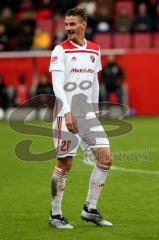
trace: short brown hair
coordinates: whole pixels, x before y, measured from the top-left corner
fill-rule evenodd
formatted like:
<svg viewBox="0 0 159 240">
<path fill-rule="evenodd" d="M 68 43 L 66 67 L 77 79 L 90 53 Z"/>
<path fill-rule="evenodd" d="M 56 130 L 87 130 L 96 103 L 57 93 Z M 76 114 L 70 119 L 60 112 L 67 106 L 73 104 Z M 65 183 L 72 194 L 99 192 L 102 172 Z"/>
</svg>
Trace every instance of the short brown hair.
<svg viewBox="0 0 159 240">
<path fill-rule="evenodd" d="M 85 9 L 81 8 L 80 8 L 74 7 L 76 8 L 71 9 L 66 12 L 66 16 L 76 16 L 80 17 L 83 21 L 87 22 L 87 14 Z"/>
</svg>

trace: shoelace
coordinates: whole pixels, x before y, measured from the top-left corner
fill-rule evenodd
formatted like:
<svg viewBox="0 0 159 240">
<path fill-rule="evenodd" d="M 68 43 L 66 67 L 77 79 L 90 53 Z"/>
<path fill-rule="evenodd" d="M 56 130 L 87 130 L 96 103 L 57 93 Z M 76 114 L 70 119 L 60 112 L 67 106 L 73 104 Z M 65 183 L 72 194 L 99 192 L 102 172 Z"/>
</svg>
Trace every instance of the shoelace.
<svg viewBox="0 0 159 240">
<path fill-rule="evenodd" d="M 63 223 L 68 224 L 68 220 L 66 218 L 62 217 L 61 220 Z"/>
<path fill-rule="evenodd" d="M 97 209 L 92 209 L 91 212 L 92 213 L 96 215 L 101 219 L 102 219 L 102 217 L 100 213 Z"/>
<path fill-rule="evenodd" d="M 55 218 L 52 219 L 56 219 L 59 223 L 61 222 L 67 224 L 68 224 L 68 220 L 66 218 L 62 217 L 59 215 Z"/>
</svg>

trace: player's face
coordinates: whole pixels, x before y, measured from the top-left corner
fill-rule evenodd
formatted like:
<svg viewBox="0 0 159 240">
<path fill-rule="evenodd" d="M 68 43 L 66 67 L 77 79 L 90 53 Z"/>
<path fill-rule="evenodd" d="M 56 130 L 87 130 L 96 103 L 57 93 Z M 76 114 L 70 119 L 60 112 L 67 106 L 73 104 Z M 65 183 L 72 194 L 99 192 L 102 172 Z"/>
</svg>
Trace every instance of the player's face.
<svg viewBox="0 0 159 240">
<path fill-rule="evenodd" d="M 80 40 L 84 38 L 84 35 L 86 27 L 86 22 L 81 19 L 79 18 L 81 17 L 75 16 L 66 16 L 65 21 L 65 30 L 69 40 L 70 40 L 78 44 Z"/>
</svg>

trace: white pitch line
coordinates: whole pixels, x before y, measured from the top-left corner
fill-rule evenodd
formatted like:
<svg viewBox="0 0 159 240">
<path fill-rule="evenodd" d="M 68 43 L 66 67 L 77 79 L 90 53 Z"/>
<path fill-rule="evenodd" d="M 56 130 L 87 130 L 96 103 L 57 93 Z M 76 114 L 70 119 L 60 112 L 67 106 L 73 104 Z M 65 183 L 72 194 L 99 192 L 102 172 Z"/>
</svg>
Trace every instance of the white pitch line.
<svg viewBox="0 0 159 240">
<path fill-rule="evenodd" d="M 111 169 L 112 170 L 126 172 L 137 173 L 150 174 L 155 175 L 159 175 L 159 171 L 146 170 L 138 169 L 134 169 L 124 168 L 122 167 L 112 166 Z"/>
<path fill-rule="evenodd" d="M 111 170 L 122 172 L 138 173 L 146 174 L 155 175 L 159 175 L 159 171 L 148 170 L 138 169 L 133 169 L 121 167 L 113 166 L 112 165 Z M 96 162 L 92 160 L 90 159 L 92 158 L 88 158 L 88 155 L 86 159 L 85 157 L 83 160 L 84 163 L 90 166 L 95 166 Z"/>
<path fill-rule="evenodd" d="M 131 153 L 135 152 L 140 153 L 147 152 L 148 151 L 155 152 L 159 151 L 159 148 L 150 148 L 152 147 L 145 149 L 139 149 L 125 150 L 113 151 L 112 154 L 120 152 L 118 153 Z"/>
</svg>

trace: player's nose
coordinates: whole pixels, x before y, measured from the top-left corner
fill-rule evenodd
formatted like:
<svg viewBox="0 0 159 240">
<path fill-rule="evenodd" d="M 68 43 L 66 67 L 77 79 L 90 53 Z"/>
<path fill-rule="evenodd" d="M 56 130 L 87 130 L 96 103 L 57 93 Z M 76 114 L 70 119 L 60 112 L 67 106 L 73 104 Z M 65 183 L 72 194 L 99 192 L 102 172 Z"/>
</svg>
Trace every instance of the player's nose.
<svg viewBox="0 0 159 240">
<path fill-rule="evenodd" d="M 72 30 L 72 28 L 71 27 L 67 27 L 64 29 L 68 32 Z"/>
</svg>

